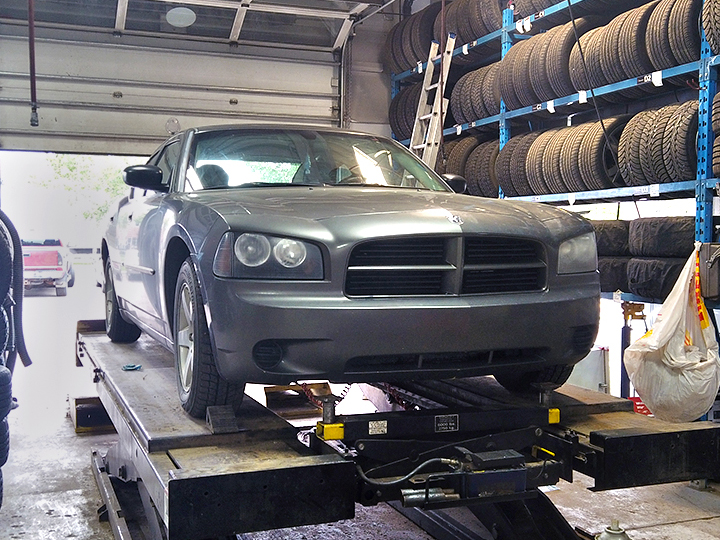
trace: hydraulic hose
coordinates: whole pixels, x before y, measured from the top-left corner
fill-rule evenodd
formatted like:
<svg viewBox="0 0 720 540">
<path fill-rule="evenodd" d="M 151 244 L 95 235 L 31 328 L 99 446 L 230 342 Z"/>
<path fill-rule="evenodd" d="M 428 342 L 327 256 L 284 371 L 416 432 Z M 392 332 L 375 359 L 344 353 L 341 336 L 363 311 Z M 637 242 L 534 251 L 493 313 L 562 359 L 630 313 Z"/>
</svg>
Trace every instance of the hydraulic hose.
<svg viewBox="0 0 720 540">
<path fill-rule="evenodd" d="M 12 293 L 14 304 L 12 312 L 12 316 L 14 332 L 13 333 L 15 344 L 14 349 L 10 351 L 6 362 L 6 366 L 12 373 L 16 358 L 19 355 L 23 365 L 28 366 L 32 363 L 25 344 L 24 339 L 22 320 L 22 307 L 24 291 L 23 264 L 22 246 L 21 241 L 16 229 L 7 215 L 0 209 L 0 220 L 9 232 L 13 246 L 13 293 Z"/>
</svg>

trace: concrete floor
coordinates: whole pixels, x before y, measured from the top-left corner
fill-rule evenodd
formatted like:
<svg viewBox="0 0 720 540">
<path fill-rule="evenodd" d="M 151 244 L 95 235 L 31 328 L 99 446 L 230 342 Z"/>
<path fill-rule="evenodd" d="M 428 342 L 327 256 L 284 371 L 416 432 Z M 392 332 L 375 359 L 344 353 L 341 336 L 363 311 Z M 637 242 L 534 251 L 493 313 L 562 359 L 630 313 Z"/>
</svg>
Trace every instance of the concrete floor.
<svg viewBox="0 0 720 540">
<path fill-rule="evenodd" d="M 75 433 L 69 415 L 68 396 L 91 396 L 94 389 L 90 370 L 74 367 L 75 320 L 103 317 L 103 298 L 96 286 L 91 265 L 77 265 L 77 284 L 66 297 L 57 298 L 52 291 L 29 292 L 25 304 L 26 340 L 34 362 L 30 368 L 17 365 L 13 382 L 20 407 L 10 414 L 11 444 L 10 460 L 3 468 L 5 495 L 0 515 L 0 540 L 57 540 L 67 538 L 78 540 L 111 540 L 113 536 L 107 524 L 99 522 L 96 512 L 102 503 L 90 469 L 90 448 L 106 448 L 114 441 L 114 435 L 79 435 Z M 571 524 L 597 534 L 613 519 L 618 519 L 634 540 L 697 540 L 720 539 L 720 495 L 717 490 L 695 491 L 686 483 L 594 493 L 588 490 L 593 481 L 579 474 L 573 484 L 563 483 L 547 493 Z M 268 540 L 314 538 L 380 539 L 385 540 L 426 539 L 431 538 L 389 507 L 381 505 L 373 508 L 357 507 L 357 519 L 332 524 L 241 535 L 242 540 Z"/>
</svg>

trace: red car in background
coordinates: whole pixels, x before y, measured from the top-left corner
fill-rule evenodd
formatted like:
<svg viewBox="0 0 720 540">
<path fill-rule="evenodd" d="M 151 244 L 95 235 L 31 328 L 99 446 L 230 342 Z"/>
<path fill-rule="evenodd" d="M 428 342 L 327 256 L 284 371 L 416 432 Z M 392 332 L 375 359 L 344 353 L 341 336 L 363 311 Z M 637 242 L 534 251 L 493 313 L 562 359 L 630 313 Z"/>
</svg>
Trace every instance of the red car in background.
<svg viewBox="0 0 720 540">
<path fill-rule="evenodd" d="M 24 270 L 24 285 L 26 289 L 38 287 L 54 287 L 57 296 L 67 296 L 67 288 L 74 286 L 75 276 L 69 251 L 59 239 L 45 239 L 43 240 L 21 240 L 22 246 Z"/>
</svg>

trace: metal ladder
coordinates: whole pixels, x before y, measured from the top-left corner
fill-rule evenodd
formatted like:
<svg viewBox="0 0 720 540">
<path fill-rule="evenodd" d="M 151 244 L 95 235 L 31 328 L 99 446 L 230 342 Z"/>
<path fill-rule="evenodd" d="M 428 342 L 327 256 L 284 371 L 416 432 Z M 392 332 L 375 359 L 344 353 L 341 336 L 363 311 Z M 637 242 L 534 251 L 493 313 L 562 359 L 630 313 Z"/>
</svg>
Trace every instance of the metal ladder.
<svg viewBox="0 0 720 540">
<path fill-rule="evenodd" d="M 453 53 L 456 35 L 451 33 L 448 37 L 445 49 L 440 62 L 441 72 L 437 81 L 433 82 L 435 71 L 435 60 L 440 46 L 437 41 L 432 41 L 426 68 L 409 148 L 416 155 L 429 167 L 434 168 L 438 156 L 444 122 L 449 102 L 444 96 L 446 84 Z M 428 104 L 430 92 L 437 90 L 432 104 Z"/>
</svg>

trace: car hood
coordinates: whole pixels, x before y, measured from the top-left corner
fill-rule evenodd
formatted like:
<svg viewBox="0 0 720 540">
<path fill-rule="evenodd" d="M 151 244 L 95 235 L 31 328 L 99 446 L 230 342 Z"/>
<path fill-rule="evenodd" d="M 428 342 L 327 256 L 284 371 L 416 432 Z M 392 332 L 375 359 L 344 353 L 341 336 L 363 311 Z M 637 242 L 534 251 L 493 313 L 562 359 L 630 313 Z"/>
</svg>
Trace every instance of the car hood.
<svg viewBox="0 0 720 540">
<path fill-rule="evenodd" d="M 542 204 L 475 197 L 444 192 L 434 192 L 422 190 L 343 186 L 339 187 L 302 188 L 298 187 L 254 188 L 205 192 L 196 194 L 196 202 L 210 207 L 223 217 L 231 228 L 247 226 L 249 219 L 256 224 L 265 222 L 271 229 L 302 226 L 298 222 L 310 222 L 329 231 L 355 231 L 365 237 L 431 233 L 469 233 L 476 232 L 536 236 L 572 236 L 579 229 L 592 230 L 584 219 L 572 213 Z"/>
</svg>

